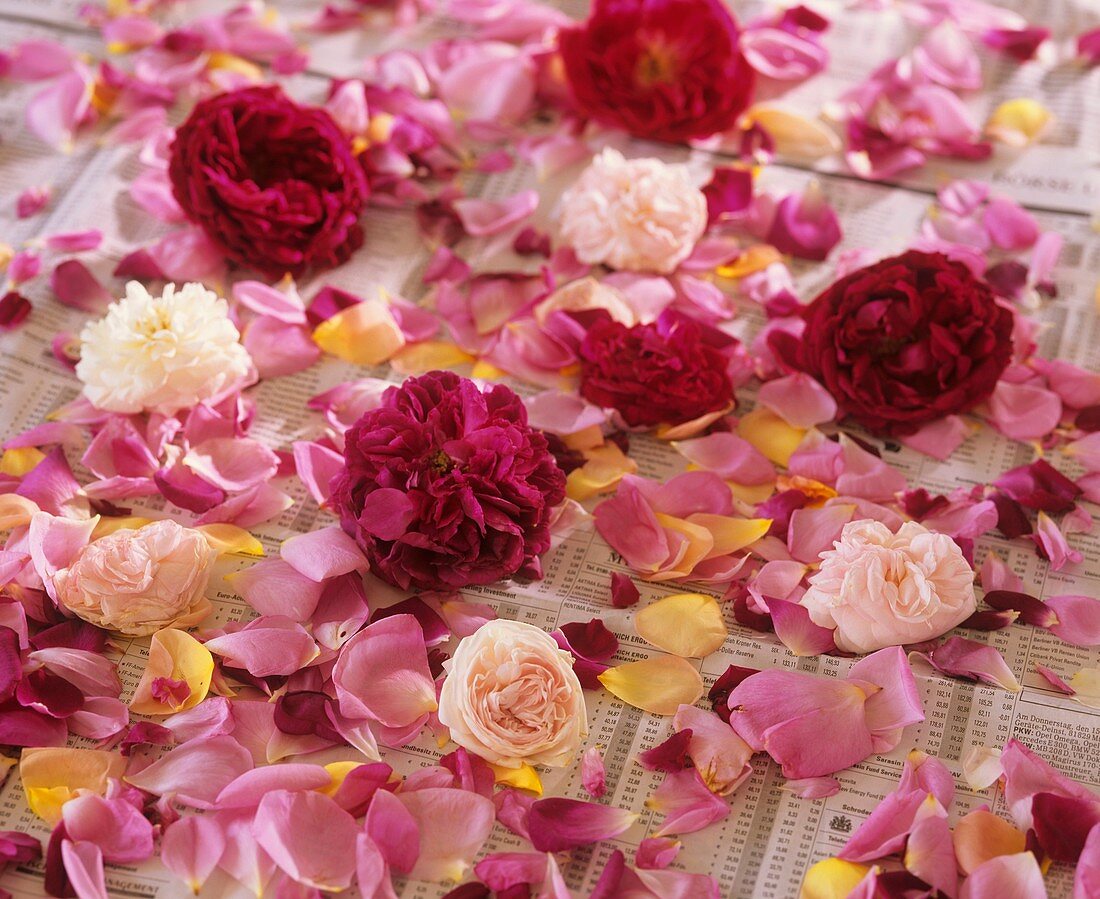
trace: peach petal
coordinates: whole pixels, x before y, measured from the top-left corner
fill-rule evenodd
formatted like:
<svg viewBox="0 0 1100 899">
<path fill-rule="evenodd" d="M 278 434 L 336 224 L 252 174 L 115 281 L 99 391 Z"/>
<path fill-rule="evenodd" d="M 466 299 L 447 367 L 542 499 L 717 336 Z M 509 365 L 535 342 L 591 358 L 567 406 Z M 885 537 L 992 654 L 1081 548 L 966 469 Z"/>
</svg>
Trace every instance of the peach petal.
<svg viewBox="0 0 1100 899">
<path fill-rule="evenodd" d="M 846 899 L 860 883 L 871 869 L 867 866 L 837 858 L 827 858 L 813 865 L 807 872 L 803 881 L 799 899 Z"/>
<path fill-rule="evenodd" d="M 405 338 L 387 303 L 379 299 L 368 299 L 342 310 L 317 326 L 313 333 L 313 340 L 323 351 L 340 359 L 354 364 L 368 366 L 381 364 L 389 359 L 405 345 Z"/>
<path fill-rule="evenodd" d="M 789 110 L 774 106 L 755 105 L 746 112 L 742 120 L 745 125 L 758 125 L 771 137 L 779 154 L 796 159 L 810 161 L 839 152 L 843 146 L 835 131 L 820 121 L 802 116 Z"/>
<path fill-rule="evenodd" d="M 751 444 L 761 453 L 775 464 L 787 466 L 792 454 L 798 447 L 806 433 L 805 429 L 793 427 L 772 411 L 764 407 L 758 407 L 742 417 L 738 423 L 737 434 Z"/>
<path fill-rule="evenodd" d="M 236 525 L 225 523 L 202 524 L 195 529 L 203 533 L 210 544 L 218 553 L 223 555 L 228 554 L 261 557 L 265 555 L 262 543 L 246 530 Z"/>
<path fill-rule="evenodd" d="M 1100 668 L 1082 668 L 1068 681 L 1069 685 L 1074 692 L 1073 699 L 1089 708 L 1100 709 Z"/>
<path fill-rule="evenodd" d="M 35 514 L 40 511 L 38 505 L 30 499 L 11 493 L 0 495 L 0 530 L 9 530 L 16 527 L 27 525 Z"/>
<path fill-rule="evenodd" d="M 702 594 L 685 593 L 668 596 L 651 603 L 635 615 L 635 630 L 643 639 L 660 649 L 678 656 L 702 658 L 720 649 L 728 634 L 720 606 L 713 597 Z"/>
<path fill-rule="evenodd" d="M 567 475 L 567 495 L 572 499 L 579 501 L 607 492 L 616 487 L 625 475 L 637 473 L 637 463 L 622 452 L 618 445 L 610 442 L 585 451 L 585 463 Z"/>
<path fill-rule="evenodd" d="M 1036 100 L 1027 98 L 1018 98 L 1002 102 L 990 115 L 985 124 L 986 135 L 1013 147 L 1022 147 L 1041 138 L 1053 121 L 1053 113 Z"/>
<path fill-rule="evenodd" d="M 106 792 L 108 780 L 121 778 L 126 766 L 126 760 L 116 753 L 87 749 L 60 748 L 24 748 L 19 764 L 20 777 L 28 804 L 32 811 L 52 826 L 60 820 L 64 803 L 75 796 L 78 790 L 88 790 L 100 795 Z"/>
<path fill-rule="evenodd" d="M 134 713 L 148 715 L 166 715 L 192 708 L 202 702 L 209 691 L 215 664 L 210 651 L 185 631 L 170 628 L 156 632 L 151 639 L 146 666 L 129 707 Z M 185 684 L 189 692 L 181 700 L 174 695 L 164 700 L 154 697 L 154 686 L 161 678 Z"/>
<path fill-rule="evenodd" d="M 261 848 L 268 853 L 277 866 L 298 883 L 321 890 L 338 891 L 348 887 L 355 873 L 356 857 L 355 847 L 358 828 L 354 819 L 330 798 L 318 792 L 293 792 L 277 790 L 266 794 L 260 803 L 252 827 L 252 834 Z"/>
<path fill-rule="evenodd" d="M 953 835 L 954 847 L 960 871 L 968 875 L 986 861 L 999 856 L 1016 854 L 1025 851 L 1026 836 L 1008 822 L 985 809 L 978 809 L 962 817 L 956 824 Z"/>
<path fill-rule="evenodd" d="M 708 553 L 707 558 L 731 555 L 752 545 L 767 534 L 773 523 L 772 519 L 745 519 L 707 513 L 695 513 L 687 516 L 688 523 L 703 527 L 710 533 L 713 545 Z"/>
<path fill-rule="evenodd" d="M 702 696 L 704 688 L 701 676 L 696 668 L 681 657 L 670 655 L 662 655 L 613 667 L 599 675 L 599 680 L 609 692 L 627 704 L 658 715 L 673 715 L 681 705 L 693 705 Z"/>
<path fill-rule="evenodd" d="M 405 345 L 391 357 L 390 364 L 395 371 L 408 375 L 419 374 L 438 369 L 453 369 L 473 362 L 476 358 L 453 343 L 442 341 L 429 340 Z"/>
</svg>

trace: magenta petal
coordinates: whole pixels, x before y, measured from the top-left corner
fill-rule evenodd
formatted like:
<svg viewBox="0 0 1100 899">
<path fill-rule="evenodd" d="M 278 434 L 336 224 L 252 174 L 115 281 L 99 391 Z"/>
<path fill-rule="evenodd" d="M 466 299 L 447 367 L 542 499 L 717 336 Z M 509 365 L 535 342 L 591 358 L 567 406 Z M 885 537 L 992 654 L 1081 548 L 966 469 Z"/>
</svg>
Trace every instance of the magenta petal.
<svg viewBox="0 0 1100 899">
<path fill-rule="evenodd" d="M 868 698 L 866 706 L 866 722 L 875 738 L 877 752 L 889 751 L 896 745 L 902 728 L 923 721 L 925 717 L 918 687 L 902 647 L 887 647 L 865 657 L 853 665 L 848 674 L 850 680 L 865 680 L 882 688 Z"/>
<path fill-rule="evenodd" d="M 650 870 L 661 870 L 667 868 L 675 859 L 682 847 L 680 841 L 667 837 L 650 837 L 642 840 L 635 853 L 635 865 L 639 868 Z"/>
<path fill-rule="evenodd" d="M 315 442 L 298 441 L 293 444 L 293 453 L 296 472 L 306 487 L 314 501 L 321 505 L 326 503 L 330 495 L 330 484 L 333 477 L 343 468 L 344 462 L 343 457 L 333 450 Z"/>
<path fill-rule="evenodd" d="M 326 787 L 331 783 L 331 777 L 323 767 L 317 764 L 295 763 L 283 763 L 253 769 L 244 772 L 228 784 L 217 796 L 216 802 L 217 808 L 256 808 L 267 793 L 277 790 L 289 791 L 316 790 Z"/>
<path fill-rule="evenodd" d="M 420 854 L 421 846 L 419 827 L 414 817 L 393 793 L 385 790 L 380 790 L 375 793 L 364 822 L 365 830 L 377 847 L 387 865 L 406 875 L 413 869 Z"/>
<path fill-rule="evenodd" d="M 492 801 L 476 793 L 461 789 L 430 787 L 424 789 L 398 794 L 399 799 L 415 820 L 420 834 L 420 854 L 408 877 L 415 880 L 461 880 L 488 838 L 495 820 L 495 807 Z"/>
<path fill-rule="evenodd" d="M 161 862 L 178 877 L 184 880 L 196 895 L 216 867 L 225 848 L 225 837 L 220 826 L 213 818 L 201 816 L 188 816 L 182 818 L 164 831 L 161 841 Z"/>
<path fill-rule="evenodd" d="M 37 662 L 53 673 L 71 683 L 87 697 L 117 697 L 122 689 L 115 664 L 96 652 L 59 646 L 54 646 L 32 651 L 27 659 Z"/>
<path fill-rule="evenodd" d="M 44 89 L 33 96 L 24 108 L 24 117 L 28 130 L 53 147 L 64 151 L 71 149 L 75 131 L 92 113 L 90 101 L 92 93 L 92 76 L 85 66 L 75 63 L 71 68 Z"/>
<path fill-rule="evenodd" d="M 59 263 L 53 270 L 50 277 L 51 288 L 58 300 L 67 305 L 85 312 L 100 313 L 115 298 L 95 277 L 84 264 L 77 260 L 70 259 Z"/>
<path fill-rule="evenodd" d="M 953 636 L 925 656 L 933 667 L 945 674 L 982 681 L 1012 692 L 1020 692 L 1020 684 L 1000 653 L 995 647 L 957 636 Z"/>
<path fill-rule="evenodd" d="M 833 631 L 813 623 L 806 608 L 800 604 L 773 598 L 766 599 L 776 634 L 783 643 L 795 656 L 813 656 L 836 652 Z"/>
<path fill-rule="evenodd" d="M 298 792 L 276 790 L 265 795 L 257 810 L 251 830 L 257 842 L 286 874 L 298 882 L 321 890 L 334 891 L 348 887 L 355 872 L 357 826 L 355 820 L 326 795 L 312 791 Z"/>
<path fill-rule="evenodd" d="M 125 781 L 157 796 L 174 795 L 180 803 L 204 809 L 212 808 L 221 790 L 241 774 L 253 767 L 252 757 L 245 748 L 232 737 L 225 735 L 187 743 L 176 748 L 137 773 L 126 775 Z"/>
<path fill-rule="evenodd" d="M 581 763 L 581 777 L 582 785 L 587 793 L 594 798 L 602 797 L 606 791 L 606 772 L 602 754 L 598 746 L 591 746 L 583 753 Z"/>
<path fill-rule="evenodd" d="M 92 792 L 67 801 L 62 807 L 62 817 L 67 835 L 74 841 L 86 841 L 94 844 L 100 849 L 105 860 L 116 863 L 133 863 L 149 858 L 153 853 L 153 827 L 134 805 L 122 798 L 107 799 Z"/>
<path fill-rule="evenodd" d="M 1090 831 L 1078 861 L 1074 881 L 1073 899 L 1089 899 L 1100 894 L 1100 825 Z"/>
<path fill-rule="evenodd" d="M 669 557 L 669 548 L 665 531 L 658 522 L 653 511 L 629 476 L 623 479 L 615 496 L 598 504 L 593 512 L 596 529 L 612 548 L 618 551 L 632 568 L 643 571 L 653 571 Z"/>
<path fill-rule="evenodd" d="M 1032 798 L 1033 827 L 1039 844 L 1049 857 L 1057 861 L 1076 862 L 1083 851 L 1089 833 L 1100 824 L 1100 795 L 1089 799 L 1062 796 L 1055 793 L 1040 792 Z"/>
<path fill-rule="evenodd" d="M 316 610 L 325 586 L 300 573 L 282 559 L 265 559 L 233 576 L 231 582 L 234 589 L 249 605 L 262 615 L 280 615 L 299 622 L 307 622 Z"/>
<path fill-rule="evenodd" d="M 1090 647 L 1100 646 L 1100 600 L 1094 597 L 1081 595 L 1060 595 L 1047 598 L 1046 606 L 1053 611 L 1057 619 L 1056 623 L 1049 625 L 1048 630 L 1063 640 L 1074 645 Z"/>
<path fill-rule="evenodd" d="M 659 787 L 646 802 L 648 807 L 664 815 L 664 819 L 655 837 L 696 832 L 728 816 L 730 810 L 727 802 L 709 790 L 697 769 L 691 768 L 667 774 Z"/>
<path fill-rule="evenodd" d="M 474 198 L 465 198 L 454 201 L 454 208 L 466 232 L 472 236 L 485 236 L 500 233 L 530 216 L 538 206 L 539 198 L 537 191 L 526 190 L 499 201 Z"/>
<path fill-rule="evenodd" d="M 915 790 L 932 794 L 944 809 L 950 808 L 955 792 L 953 775 L 943 762 L 918 750 L 912 750 L 906 759 L 897 791 L 903 793 Z"/>
<path fill-rule="evenodd" d="M 519 885 L 533 885 L 542 882 L 546 869 L 546 857 L 543 853 L 525 852 L 498 852 L 487 856 L 475 866 L 475 875 L 496 893 L 502 893 Z"/>
<path fill-rule="evenodd" d="M 553 852 L 570 850 L 616 836 L 626 831 L 638 816 L 619 808 L 571 799 L 554 797 L 535 801 L 531 807 L 528 824 L 532 843 L 538 851 Z"/>
<path fill-rule="evenodd" d="M 839 243 L 842 237 L 840 222 L 835 212 L 828 204 L 816 183 L 812 183 L 802 195 L 790 194 L 783 198 L 777 206 L 766 241 L 774 246 L 781 252 L 805 259 L 820 261 L 825 259 L 830 251 Z"/>
<path fill-rule="evenodd" d="M 435 686 L 429 670 L 423 632 L 415 617 L 407 614 L 387 617 L 367 626 L 344 645 L 332 673 L 332 677 L 342 714 L 355 718 L 371 718 L 388 727 L 403 727 L 411 725 L 437 708 Z"/>
<path fill-rule="evenodd" d="M 1031 803 L 1034 795 L 1045 792 L 1092 802 L 1096 801 L 1096 795 L 1087 788 L 1068 778 L 1017 740 L 1010 739 L 1002 752 L 1001 761 L 1004 778 L 1004 796 L 1009 811 L 1018 827 L 1024 831 L 1032 827 Z"/>
<path fill-rule="evenodd" d="M 354 540 L 335 525 L 322 529 L 294 536 L 283 543 L 280 552 L 281 557 L 297 571 L 314 581 L 321 581 L 355 571 L 367 570 L 367 562 Z"/>
<path fill-rule="evenodd" d="M 68 730 L 65 720 L 41 714 L 31 709 L 26 709 L 15 706 L 0 711 L 0 740 L 3 744 L 20 747 L 64 746 L 68 738 Z"/>
<path fill-rule="evenodd" d="M 105 881 L 103 854 L 97 845 L 88 841 L 75 842 L 64 838 L 61 844 L 61 851 L 65 872 L 72 890 L 79 899 L 109 899 Z"/>
<path fill-rule="evenodd" d="M 391 487 L 383 487 L 373 491 L 370 495 L 370 502 L 366 504 L 358 519 L 360 527 L 371 535 L 382 540 L 395 540 L 404 535 L 410 523 L 417 515 L 417 506 L 406 492 Z"/>
</svg>

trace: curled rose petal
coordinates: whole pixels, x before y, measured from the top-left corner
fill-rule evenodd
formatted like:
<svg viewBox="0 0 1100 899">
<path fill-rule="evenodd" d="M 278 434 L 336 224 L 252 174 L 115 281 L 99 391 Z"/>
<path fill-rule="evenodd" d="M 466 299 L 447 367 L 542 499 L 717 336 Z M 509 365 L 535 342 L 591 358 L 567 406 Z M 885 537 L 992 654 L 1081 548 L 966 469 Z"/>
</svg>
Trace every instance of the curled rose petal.
<svg viewBox="0 0 1100 899">
<path fill-rule="evenodd" d="M 703 693 L 703 682 L 698 670 L 682 658 L 670 655 L 662 655 L 609 668 L 599 676 L 599 680 L 609 692 L 628 704 L 657 715 L 673 715 L 681 704 L 693 705 Z"/>
<path fill-rule="evenodd" d="M 675 713 L 673 724 L 679 734 L 688 733 L 686 752 L 708 789 L 721 796 L 728 795 L 738 788 L 752 772 L 750 761 L 754 750 L 717 714 L 688 705 L 682 705 Z"/>
<path fill-rule="evenodd" d="M 720 607 L 714 598 L 703 594 L 686 593 L 667 596 L 651 603 L 637 613 L 634 620 L 636 632 L 645 640 L 660 649 L 678 656 L 702 658 L 720 649 L 728 633 Z"/>
<path fill-rule="evenodd" d="M 661 785 L 646 802 L 647 807 L 664 815 L 664 820 L 655 835 L 659 837 L 671 834 L 685 834 L 700 830 L 728 816 L 730 810 L 727 802 L 708 789 L 697 769 L 690 768 L 666 774 Z"/>
<path fill-rule="evenodd" d="M 957 636 L 953 636 L 928 653 L 914 653 L 924 658 L 937 670 L 945 674 L 982 681 L 1015 693 L 1019 693 L 1022 687 L 998 650 L 994 647 Z"/>
<path fill-rule="evenodd" d="M 606 773 L 602 754 L 598 746 L 591 746 L 582 754 L 581 769 L 582 784 L 588 794 L 594 798 L 600 798 L 606 791 Z"/>
<path fill-rule="evenodd" d="M 213 658 L 209 650 L 185 631 L 170 628 L 156 632 L 151 639 L 148 660 L 130 705 L 131 710 L 138 714 L 166 715 L 192 708 L 202 702 L 209 690 L 214 669 Z M 165 682 L 181 685 L 182 689 L 173 688 L 167 695 L 157 686 Z"/>
<path fill-rule="evenodd" d="M 545 852 L 566 851 L 617 836 L 627 830 L 637 818 L 636 814 L 615 807 L 565 798 L 550 798 L 535 801 L 531 807 L 528 823 L 532 843 L 537 850 Z"/>
</svg>

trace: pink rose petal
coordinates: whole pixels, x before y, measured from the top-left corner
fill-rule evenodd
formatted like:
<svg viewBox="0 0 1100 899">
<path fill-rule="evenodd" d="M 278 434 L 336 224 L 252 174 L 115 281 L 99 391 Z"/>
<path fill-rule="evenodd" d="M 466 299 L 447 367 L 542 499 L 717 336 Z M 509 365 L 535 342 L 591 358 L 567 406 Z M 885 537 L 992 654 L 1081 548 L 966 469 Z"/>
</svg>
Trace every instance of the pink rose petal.
<svg viewBox="0 0 1100 899">
<path fill-rule="evenodd" d="M 233 588 L 249 605 L 262 615 L 284 616 L 298 622 L 307 622 L 316 610 L 325 586 L 300 573 L 282 559 L 265 559 L 233 575 L 230 580 Z"/>
<path fill-rule="evenodd" d="M 971 872 L 962 885 L 959 899 L 1046 899 L 1047 895 L 1042 873 L 1035 856 L 1030 851 L 1015 854 L 998 856 L 984 862 Z"/>
<path fill-rule="evenodd" d="M 226 664 L 242 669 L 257 677 L 292 675 L 317 657 L 319 651 L 316 643 L 304 628 L 290 619 L 279 616 L 262 616 L 251 621 L 239 630 L 207 640 L 204 645 L 210 652 L 223 658 Z"/>
<path fill-rule="evenodd" d="M 105 881 L 102 852 L 96 844 L 84 841 L 75 843 L 67 838 L 61 841 L 61 854 L 66 874 L 71 888 L 80 899 L 109 899 Z"/>
<path fill-rule="evenodd" d="M 837 794 L 841 787 L 839 781 L 832 777 L 814 777 L 788 780 L 784 783 L 783 788 L 789 790 L 804 799 L 818 799 L 827 798 Z"/>
<path fill-rule="evenodd" d="M 775 633 L 787 648 L 796 656 L 813 656 L 836 652 L 833 631 L 815 624 L 810 618 L 807 608 L 797 603 L 768 597 L 767 603 Z"/>
<path fill-rule="evenodd" d="M 476 793 L 459 789 L 431 787 L 399 794 L 398 798 L 416 822 L 420 835 L 420 855 L 408 875 L 411 880 L 460 880 L 488 838 L 495 820 L 495 808 L 492 801 Z"/>
<path fill-rule="evenodd" d="M 674 834 L 685 834 L 698 831 L 728 816 L 730 809 L 727 803 L 708 789 L 697 769 L 690 768 L 667 774 L 661 785 L 646 802 L 647 806 L 664 816 L 660 829 L 654 835 L 659 837 Z"/>
<path fill-rule="evenodd" d="M 531 841 L 537 850 L 547 852 L 565 851 L 614 837 L 626 831 L 636 819 L 637 815 L 615 807 L 564 798 L 554 798 L 536 800 L 532 805 L 527 823 L 530 833 Z"/>
<path fill-rule="evenodd" d="M 127 775 L 126 782 L 157 796 L 172 795 L 182 804 L 205 809 L 213 807 L 221 790 L 237 777 L 252 767 L 252 760 L 247 750 L 233 738 L 226 735 L 190 742 L 176 748 L 136 774 Z"/>
<path fill-rule="evenodd" d="M 225 847 L 225 835 L 215 819 L 202 816 L 186 816 L 165 829 L 161 841 L 161 862 L 174 874 L 186 882 L 193 892 L 197 894 L 220 860 Z"/>
<path fill-rule="evenodd" d="M 330 484 L 332 479 L 343 467 L 343 457 L 335 451 L 318 443 L 303 441 L 298 441 L 293 444 L 293 452 L 296 472 L 305 485 L 311 496 L 318 505 L 325 505 L 330 495 Z"/>
<path fill-rule="evenodd" d="M 470 236 L 485 236 L 497 234 L 517 224 L 530 216 L 538 206 L 539 198 L 537 191 L 525 190 L 499 201 L 474 198 L 465 198 L 454 201 L 454 207 L 465 230 Z"/>
<path fill-rule="evenodd" d="M 1044 388 L 1027 384 L 1015 384 L 1001 379 L 996 386 L 988 402 L 991 423 L 1006 436 L 1019 440 L 1029 440 L 1041 438 L 1054 429 L 1060 421 L 1062 413 L 1062 404 L 1058 394 Z"/>
<path fill-rule="evenodd" d="M 1094 597 L 1081 595 L 1060 595 L 1047 598 L 1046 606 L 1053 610 L 1057 619 L 1056 623 L 1049 625 L 1047 629 L 1063 640 L 1074 645 L 1091 647 L 1100 646 L 1100 601 Z"/>
<path fill-rule="evenodd" d="M 95 277 L 83 263 L 73 258 L 60 263 L 52 270 L 50 278 L 51 288 L 58 300 L 68 306 L 90 313 L 101 313 L 115 298 Z"/>
<path fill-rule="evenodd" d="M 275 790 L 266 794 L 260 803 L 252 827 L 252 832 L 259 846 L 268 853 L 277 866 L 297 882 L 320 890 L 335 891 L 348 887 L 355 872 L 356 857 L 355 848 L 358 829 L 354 819 L 327 796 L 314 791 L 294 792 Z"/>
<path fill-rule="evenodd" d="M 296 535 L 283 543 L 280 552 L 282 558 L 301 574 L 315 581 L 322 581 L 355 571 L 364 571 L 367 567 L 367 562 L 354 540 L 335 525 L 308 533 Z"/>
</svg>

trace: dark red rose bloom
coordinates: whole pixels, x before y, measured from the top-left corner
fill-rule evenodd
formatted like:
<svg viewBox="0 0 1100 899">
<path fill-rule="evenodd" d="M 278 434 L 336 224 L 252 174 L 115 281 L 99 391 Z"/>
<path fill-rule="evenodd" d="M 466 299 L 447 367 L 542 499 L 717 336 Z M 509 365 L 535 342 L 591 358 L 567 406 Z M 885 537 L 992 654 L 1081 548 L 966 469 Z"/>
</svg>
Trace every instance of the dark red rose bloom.
<svg viewBox="0 0 1100 899">
<path fill-rule="evenodd" d="M 729 406 L 733 398 L 733 389 L 728 372 L 728 359 L 721 351 L 704 342 L 701 327 L 690 318 L 666 312 L 653 323 L 629 327 L 604 317 L 590 327 L 580 347 L 581 367 L 580 394 L 595 405 L 616 409 L 629 426 L 638 427 L 683 423 Z"/>
<path fill-rule="evenodd" d="M 604 124 L 624 129 L 636 135 L 673 142 L 704 137 L 730 129 L 751 100 L 755 74 L 740 53 L 738 26 L 720 0 L 595 0 L 589 19 L 581 25 L 560 31 L 559 47 L 573 99 L 582 113 Z"/>
<path fill-rule="evenodd" d="M 817 377 L 836 399 L 839 410 L 873 432 L 892 436 L 911 434 L 927 423 L 974 407 L 990 395 L 1012 356 L 1013 315 L 1009 309 L 998 304 L 990 287 L 961 264 L 939 253 L 909 251 L 850 273 L 822 292 L 804 311 L 805 331 L 796 347 L 773 342 L 773 348 L 793 366 Z"/>
<path fill-rule="evenodd" d="M 366 179 L 345 135 L 325 110 L 298 105 L 274 85 L 226 92 L 200 101 L 176 132 L 168 168 L 174 196 L 189 219 L 199 225 L 230 259 L 275 279 L 289 272 L 296 277 L 311 267 L 330 267 L 345 262 L 364 240 L 358 219 L 369 194 Z"/>
<path fill-rule="evenodd" d="M 491 583 L 512 576 L 541 577 L 539 555 L 549 550 L 552 509 L 565 499 L 565 477 L 549 451 L 545 436 L 528 425 L 526 410 L 518 396 L 504 385 L 491 385 L 483 391 L 472 381 L 449 372 L 432 372 L 385 391 L 380 406 L 365 413 L 345 435 L 345 467 L 332 481 L 331 504 L 345 531 L 358 541 L 377 576 L 403 589 L 446 590 Z"/>
</svg>

